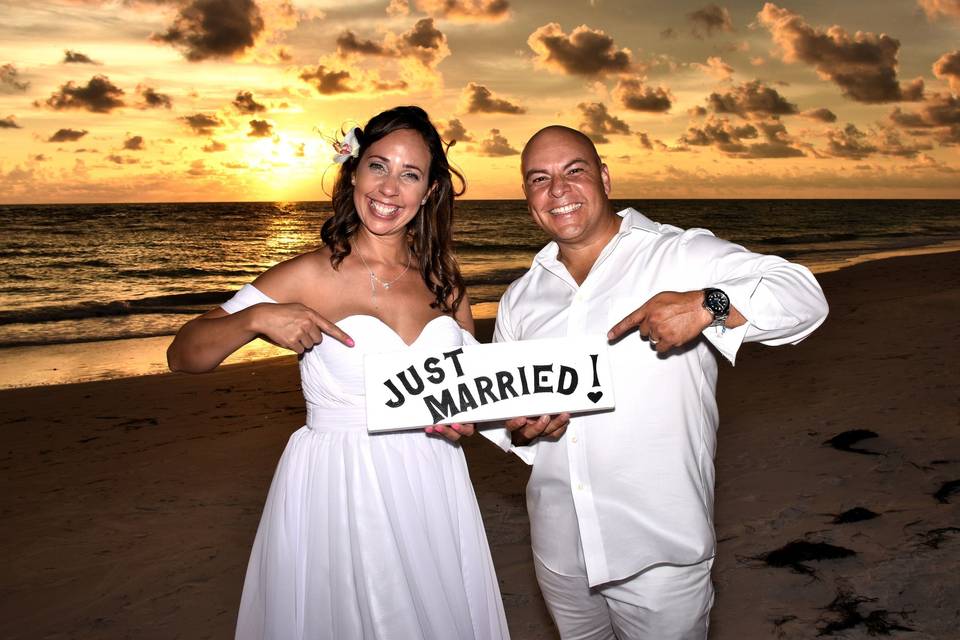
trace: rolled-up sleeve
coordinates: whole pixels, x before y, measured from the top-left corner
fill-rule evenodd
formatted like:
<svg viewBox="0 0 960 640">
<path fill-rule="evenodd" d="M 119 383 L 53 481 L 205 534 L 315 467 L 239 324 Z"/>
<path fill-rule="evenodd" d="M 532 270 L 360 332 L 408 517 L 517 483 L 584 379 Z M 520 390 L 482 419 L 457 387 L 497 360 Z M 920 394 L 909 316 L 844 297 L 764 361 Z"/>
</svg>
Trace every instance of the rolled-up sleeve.
<svg viewBox="0 0 960 640">
<path fill-rule="evenodd" d="M 693 284 L 690 289 L 712 287 L 723 290 L 729 296 L 731 303 L 747 320 L 746 324 L 733 329 L 707 328 L 703 334 L 731 363 L 735 362 L 736 355 L 743 342 L 758 342 L 771 346 L 799 343 L 823 323 L 828 313 L 828 306 L 821 287 L 809 269 L 776 256 L 755 253 L 733 243 L 719 239 L 706 230 L 694 229 L 683 233 L 684 252 Z"/>
</svg>

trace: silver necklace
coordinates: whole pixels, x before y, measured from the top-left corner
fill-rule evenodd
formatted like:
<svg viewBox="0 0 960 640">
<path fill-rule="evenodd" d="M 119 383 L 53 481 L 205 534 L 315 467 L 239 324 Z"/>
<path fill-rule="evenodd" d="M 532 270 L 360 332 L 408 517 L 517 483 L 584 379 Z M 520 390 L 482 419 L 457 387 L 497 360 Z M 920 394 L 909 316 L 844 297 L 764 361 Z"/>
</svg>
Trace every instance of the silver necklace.
<svg viewBox="0 0 960 640">
<path fill-rule="evenodd" d="M 376 275 L 369 265 L 356 244 L 354 247 L 364 266 L 368 272 L 370 277 L 371 293 L 371 297 L 375 302 L 376 298 L 376 289 L 378 284 L 387 292 L 390 287 L 401 279 L 409 269 L 411 262 L 411 253 L 408 248 L 407 261 L 405 266 L 398 276 L 391 280 L 385 281 Z"/>
</svg>

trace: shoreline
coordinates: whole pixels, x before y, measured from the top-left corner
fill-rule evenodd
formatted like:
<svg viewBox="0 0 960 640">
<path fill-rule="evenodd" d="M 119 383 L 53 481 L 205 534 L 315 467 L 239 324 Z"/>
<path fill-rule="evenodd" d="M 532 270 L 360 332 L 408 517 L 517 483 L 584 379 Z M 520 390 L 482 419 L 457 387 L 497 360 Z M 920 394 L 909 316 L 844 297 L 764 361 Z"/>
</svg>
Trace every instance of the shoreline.
<svg viewBox="0 0 960 640">
<path fill-rule="evenodd" d="M 5 357 L 0 361 L 0 390 L 51 386 L 156 375 L 169 373 L 166 364 L 165 351 L 174 334 L 157 336 L 54 344 L 9 347 L 0 350 Z M 818 276 L 854 267 L 861 264 L 904 257 L 960 252 L 960 240 L 938 244 L 871 252 L 837 261 L 816 262 L 808 261 L 807 266 Z M 260 340 L 255 340 L 230 356 L 220 367 L 294 357 L 291 353 Z M 478 340 L 487 341 L 496 315 L 497 302 L 472 304 L 478 331 Z M 480 327 L 490 323 L 490 327 L 481 331 Z"/>
<path fill-rule="evenodd" d="M 864 618 L 910 628 L 916 640 L 951 637 L 960 626 L 960 583 L 956 580 L 960 543 L 960 477 L 955 323 L 960 311 L 960 253 L 883 259 L 827 274 L 820 278 L 832 310 L 825 324 L 798 346 L 743 345 L 735 368 L 722 364 L 717 396 L 721 415 L 716 462 L 716 601 L 711 617 L 711 640 L 776 637 L 787 640 L 814 638 L 830 623 L 854 625 L 843 637 L 865 637 Z M 0 391 L 0 439 L 6 483 L 0 502 L 5 525 L 0 546 L 9 566 L 0 582 L 0 638 L 231 637 L 250 548 L 277 462 L 291 433 L 304 423 L 304 404 L 298 370 L 289 357 L 225 367 L 205 375 L 169 374 Z M 557 640 L 536 586 L 524 494 L 530 467 L 475 436 L 462 442 L 490 545 L 513 640 Z M 764 557 L 796 540 L 848 550 L 844 557 L 798 558 L 796 566 L 776 566 Z M 862 440 L 845 449 L 828 445 L 837 435 L 859 431 Z M 871 519 L 839 521 L 837 516 L 859 508 L 874 513 Z M 830 607 L 839 599 L 856 617 Z"/>
</svg>

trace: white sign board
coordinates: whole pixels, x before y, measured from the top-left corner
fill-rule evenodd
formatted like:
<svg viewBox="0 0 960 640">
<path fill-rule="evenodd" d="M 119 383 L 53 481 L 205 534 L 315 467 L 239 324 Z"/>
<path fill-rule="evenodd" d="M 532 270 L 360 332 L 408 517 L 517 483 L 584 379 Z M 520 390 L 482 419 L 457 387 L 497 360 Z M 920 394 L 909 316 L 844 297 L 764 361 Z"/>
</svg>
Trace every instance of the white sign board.
<svg viewBox="0 0 960 640">
<path fill-rule="evenodd" d="M 606 337 L 592 336 L 471 345 L 445 349 L 409 349 L 397 352 L 365 354 L 365 377 L 367 428 L 371 432 L 416 428 L 458 422 L 481 422 L 517 417 L 568 412 L 573 413 L 611 409 L 615 406 Z"/>
</svg>

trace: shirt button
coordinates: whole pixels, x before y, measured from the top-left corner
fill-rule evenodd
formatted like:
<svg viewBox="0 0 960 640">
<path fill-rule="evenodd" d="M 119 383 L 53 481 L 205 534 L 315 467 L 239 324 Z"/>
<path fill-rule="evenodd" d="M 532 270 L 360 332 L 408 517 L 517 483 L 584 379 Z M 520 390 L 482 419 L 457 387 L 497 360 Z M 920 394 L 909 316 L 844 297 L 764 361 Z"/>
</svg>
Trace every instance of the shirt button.
<svg viewBox="0 0 960 640">
<path fill-rule="evenodd" d="M 577 436 L 573 436 L 571 439 L 572 444 L 573 443 L 577 443 L 578 442 L 578 438 Z"/>
<path fill-rule="evenodd" d="M 584 485 L 582 484 L 577 484 L 577 488 L 578 490 L 582 490 L 584 489 Z"/>
</svg>

